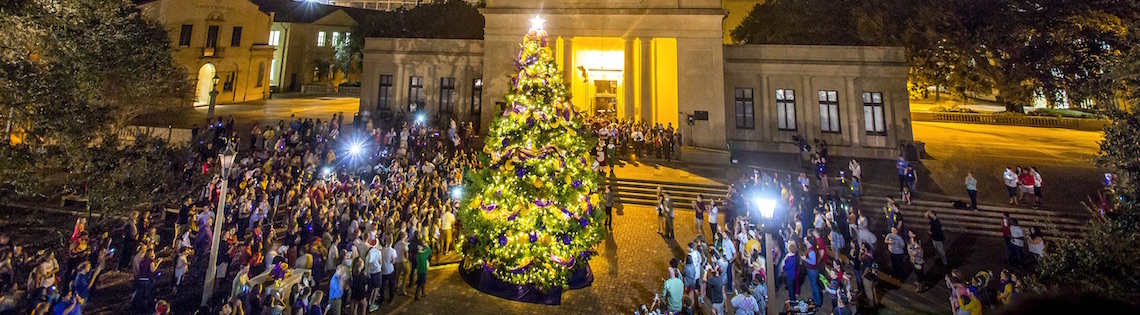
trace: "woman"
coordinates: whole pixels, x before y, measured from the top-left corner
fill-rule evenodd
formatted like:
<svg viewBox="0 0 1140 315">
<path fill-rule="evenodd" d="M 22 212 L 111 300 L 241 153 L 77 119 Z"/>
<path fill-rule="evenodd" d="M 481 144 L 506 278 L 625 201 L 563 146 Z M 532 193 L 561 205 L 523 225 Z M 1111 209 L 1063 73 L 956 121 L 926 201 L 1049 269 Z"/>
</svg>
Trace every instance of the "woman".
<svg viewBox="0 0 1140 315">
<path fill-rule="evenodd" d="M 1029 241 L 1027 247 L 1028 250 L 1036 261 L 1039 263 L 1044 254 L 1044 243 L 1043 234 L 1039 227 L 1032 227 L 1031 232 L 1029 236 Z"/>
<path fill-rule="evenodd" d="M 1009 305 L 1012 301 L 1018 291 L 1017 285 L 1015 283 L 1015 275 L 1007 269 L 1000 272 L 1000 285 L 998 295 L 998 299 L 1004 305 Z"/>
<path fill-rule="evenodd" d="M 924 259 L 922 247 L 913 231 L 908 231 L 909 240 L 908 243 L 907 250 L 914 268 L 916 277 L 916 288 L 915 292 L 920 293 L 924 292 L 927 289 L 925 285 Z"/>
<path fill-rule="evenodd" d="M 658 225 L 657 232 L 659 234 L 663 234 L 662 230 L 664 226 L 665 222 L 663 203 L 664 200 L 662 187 L 658 185 L 656 193 L 657 199 L 656 205 L 657 204 L 656 210 L 657 210 Z"/>
<path fill-rule="evenodd" d="M 368 308 L 367 300 L 368 294 L 367 288 L 368 286 L 369 275 L 364 271 L 365 264 L 363 260 L 357 257 L 352 263 L 354 270 L 352 277 L 350 291 L 351 289 L 351 300 L 352 310 L 351 314 L 356 315 L 363 315 L 367 314 Z"/>
</svg>

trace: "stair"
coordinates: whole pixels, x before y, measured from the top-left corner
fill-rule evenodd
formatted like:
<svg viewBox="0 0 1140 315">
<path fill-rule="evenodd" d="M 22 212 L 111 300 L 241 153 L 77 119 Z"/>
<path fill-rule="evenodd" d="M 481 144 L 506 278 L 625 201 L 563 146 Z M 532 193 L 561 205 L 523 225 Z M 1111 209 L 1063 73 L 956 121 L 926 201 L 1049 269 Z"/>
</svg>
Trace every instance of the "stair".
<svg viewBox="0 0 1140 315">
<path fill-rule="evenodd" d="M 998 206 L 980 205 L 978 211 L 953 208 L 950 202 L 943 202 L 923 200 L 912 200 L 912 205 L 900 205 L 905 227 L 923 235 L 929 229 L 929 222 L 925 217 L 925 212 L 934 211 L 942 222 L 943 230 L 949 233 L 958 233 L 982 236 L 1002 237 L 1001 222 L 1003 212 L 1009 212 L 1012 218 L 1017 219 L 1022 227 L 1039 227 L 1046 235 L 1046 239 L 1052 241 L 1073 237 L 1082 237 L 1089 215 L 1082 213 L 1069 213 L 1053 210 Z M 728 190 L 728 185 L 700 184 L 624 178 L 608 178 L 606 183 L 611 185 L 620 203 L 654 207 L 657 203 L 656 194 L 658 187 L 670 193 L 677 210 L 682 211 L 691 211 L 690 205 L 696 198 L 698 194 L 703 194 L 706 201 L 712 199 L 726 197 Z M 859 199 L 864 214 L 872 223 L 872 231 L 886 232 L 886 223 L 882 209 L 886 203 L 886 197 L 864 196 Z"/>
</svg>

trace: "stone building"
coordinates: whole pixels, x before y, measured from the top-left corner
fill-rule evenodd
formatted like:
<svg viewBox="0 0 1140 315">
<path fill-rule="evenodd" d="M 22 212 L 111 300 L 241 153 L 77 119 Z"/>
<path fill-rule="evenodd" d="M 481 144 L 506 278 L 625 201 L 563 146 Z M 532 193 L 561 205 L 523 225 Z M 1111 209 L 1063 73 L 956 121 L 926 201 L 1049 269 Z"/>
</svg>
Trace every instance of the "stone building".
<svg viewBox="0 0 1140 315">
<path fill-rule="evenodd" d="M 574 103 L 583 112 L 653 124 L 672 125 L 682 133 L 685 146 L 716 150 L 735 149 L 776 152 L 797 152 L 793 138 L 826 140 L 837 155 L 890 157 L 898 153 L 899 144 L 912 141 L 906 85 L 905 57 L 902 48 L 882 47 L 724 45 L 726 11 L 720 0 L 671 1 L 667 0 L 487 0 L 481 11 L 486 20 L 483 40 L 369 38 L 365 41 L 360 112 L 363 116 L 408 109 L 409 104 L 424 105 L 433 118 L 475 122 L 484 132 L 492 118 L 498 115 L 514 69 L 512 62 L 532 18 L 540 13 Z"/>
<path fill-rule="evenodd" d="M 185 68 L 195 89 L 194 105 L 206 105 L 209 101 L 209 92 L 215 88 L 219 91 L 216 100 L 218 104 L 240 102 L 263 99 L 269 96 L 269 65 L 275 49 L 269 42 L 269 32 L 271 25 L 271 17 L 249 1 L 185 0 L 154 0 L 141 2 L 139 6 L 145 16 L 162 24 L 170 35 L 173 59 Z M 215 87 L 213 81 L 215 77 L 219 79 Z"/>
</svg>

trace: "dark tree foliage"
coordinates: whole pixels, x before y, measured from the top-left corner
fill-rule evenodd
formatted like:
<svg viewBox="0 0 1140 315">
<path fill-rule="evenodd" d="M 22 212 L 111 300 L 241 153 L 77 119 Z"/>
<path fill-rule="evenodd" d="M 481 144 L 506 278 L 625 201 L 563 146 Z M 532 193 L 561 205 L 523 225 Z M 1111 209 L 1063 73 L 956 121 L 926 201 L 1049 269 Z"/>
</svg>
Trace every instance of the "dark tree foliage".
<svg viewBox="0 0 1140 315">
<path fill-rule="evenodd" d="M 1109 75 L 1114 63 L 1137 42 L 1137 2 L 1120 0 L 853 0 L 836 1 L 815 0 L 772 0 L 756 6 L 740 26 L 731 32 L 735 42 L 745 44 L 886 45 L 906 47 L 910 62 L 909 73 L 913 91 L 932 86 L 943 87 L 960 96 L 970 93 L 992 94 L 1011 111 L 1020 111 L 1020 107 L 1031 103 L 1034 97 L 1041 96 L 1053 103 L 1068 101 L 1079 103 L 1086 100 L 1103 101 L 1112 98 L 1116 78 Z"/>
<path fill-rule="evenodd" d="M 168 166 L 161 163 L 132 162 L 131 149 L 117 142 L 120 132 L 141 114 L 176 107 L 190 92 L 185 71 L 172 60 L 167 32 L 161 25 L 144 17 L 134 4 L 128 1 L 104 0 L 22 0 L 9 2 L 0 7 L 0 96 L 0 113 L 15 113 L 10 119 L 21 132 L 15 143 L 0 150 L 0 184 L 19 195 L 57 195 L 69 190 L 113 191 L 124 187 L 107 186 L 118 172 L 134 170 L 134 179 L 142 179 L 140 165 L 157 166 L 148 172 L 168 172 Z M 161 186 L 150 182 L 138 181 L 152 187 L 132 186 L 118 192 L 125 198 L 138 198 Z M 93 199 L 92 206 L 96 208 L 118 207 L 117 203 L 98 204 Z M 159 179 L 163 177 L 156 175 L 148 179 Z"/>
<path fill-rule="evenodd" d="M 461 0 L 445 0 L 420 5 L 408 10 L 400 10 L 371 15 L 371 20 L 359 21 L 351 35 L 351 39 L 347 44 L 344 60 L 351 60 L 353 56 L 361 56 L 366 37 L 413 38 L 470 39 L 482 39 L 485 21 L 477 6 Z"/>
</svg>

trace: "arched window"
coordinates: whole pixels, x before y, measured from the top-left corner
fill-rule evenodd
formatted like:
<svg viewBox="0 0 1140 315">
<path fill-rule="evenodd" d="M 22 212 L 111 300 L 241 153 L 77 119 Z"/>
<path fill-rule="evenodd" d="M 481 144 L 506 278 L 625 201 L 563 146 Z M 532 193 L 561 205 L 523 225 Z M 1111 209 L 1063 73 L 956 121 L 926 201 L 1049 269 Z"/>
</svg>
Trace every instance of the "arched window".
<svg viewBox="0 0 1140 315">
<path fill-rule="evenodd" d="M 256 87 L 262 87 L 265 75 L 265 65 L 264 61 L 259 63 L 259 68 L 257 77 L 256 82 Z"/>
</svg>

